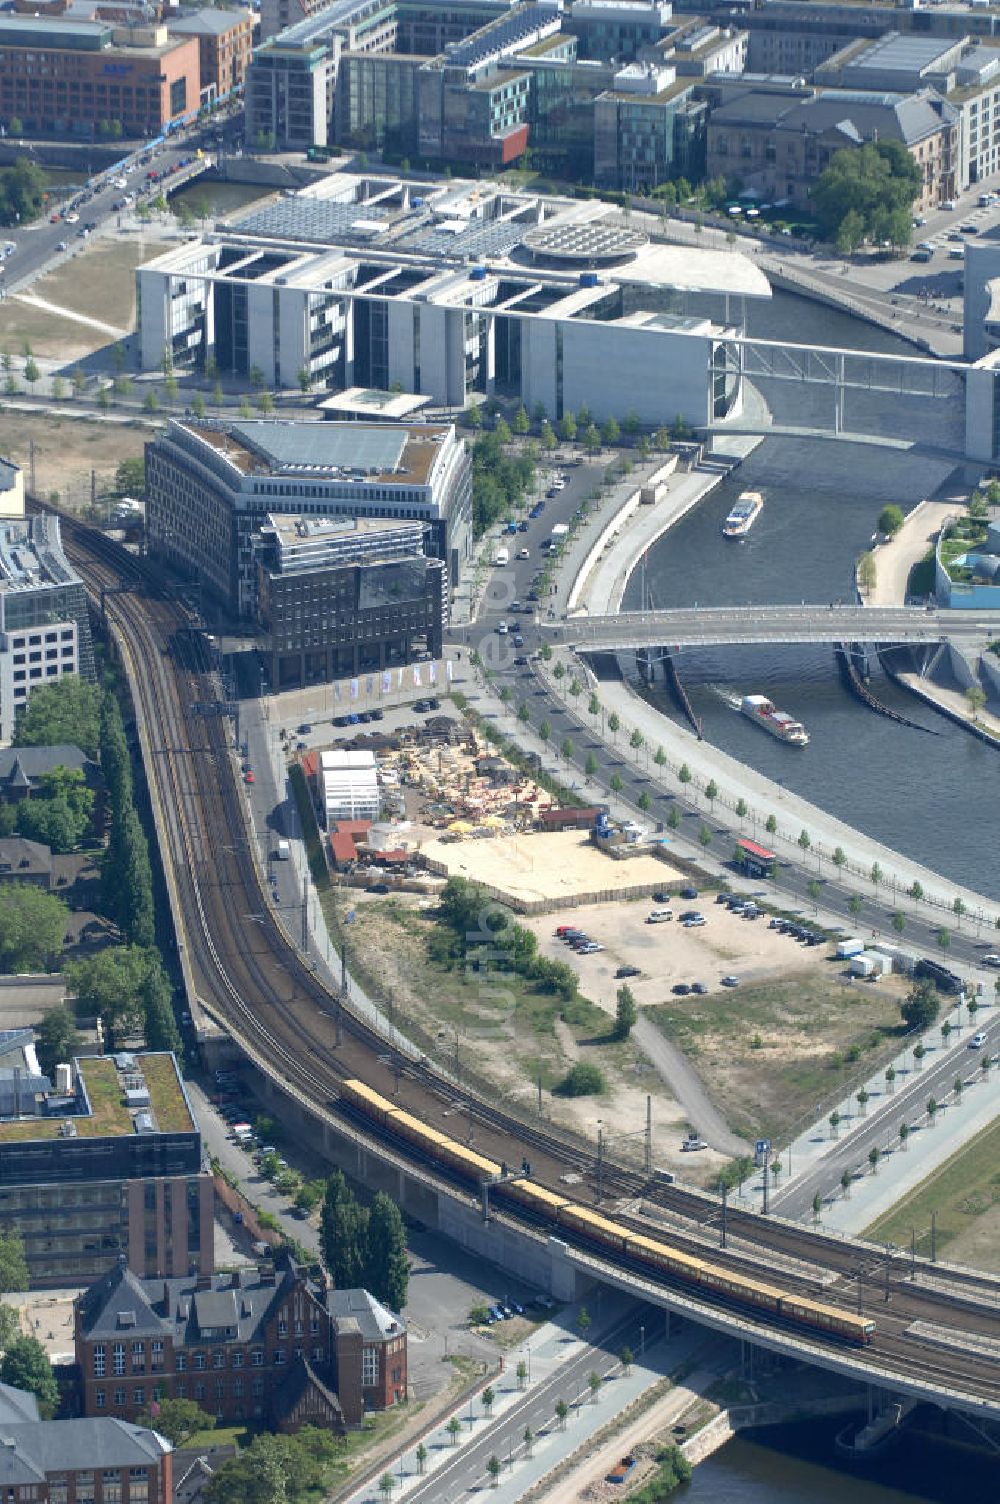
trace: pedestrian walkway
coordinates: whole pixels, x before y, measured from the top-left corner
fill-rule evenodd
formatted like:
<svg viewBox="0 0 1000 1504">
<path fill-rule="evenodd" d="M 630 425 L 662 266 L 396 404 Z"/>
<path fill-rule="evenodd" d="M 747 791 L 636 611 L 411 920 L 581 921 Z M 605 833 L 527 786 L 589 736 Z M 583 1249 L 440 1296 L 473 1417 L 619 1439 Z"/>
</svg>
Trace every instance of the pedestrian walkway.
<svg viewBox="0 0 1000 1504">
<path fill-rule="evenodd" d="M 493 1405 L 484 1405 L 482 1391 L 422 1438 L 423 1455 L 418 1458 L 415 1444 L 386 1465 L 383 1472 L 348 1496 L 343 1504 L 387 1504 L 381 1478 L 390 1473 L 395 1481 L 390 1497 L 442 1504 L 487 1487 L 495 1504 L 512 1504 L 585 1444 L 592 1433 L 612 1421 L 705 1343 L 705 1332 L 688 1325 L 671 1341 L 663 1336 L 662 1316 L 654 1316 L 618 1291 L 601 1291 L 601 1313 L 583 1342 L 574 1330 L 580 1306 L 567 1307 L 557 1322 L 544 1325 L 508 1357 L 504 1372 L 486 1387 L 493 1392 Z M 617 1356 L 624 1344 L 632 1346 L 633 1359 L 626 1368 Z M 703 1382 L 710 1383 L 719 1374 L 705 1369 Z M 568 1408 L 562 1419 L 555 1410 L 560 1401 Z M 491 1457 L 499 1464 L 494 1481 L 490 1467 Z M 598 1373 L 601 1383 L 592 1387 L 590 1374 Z M 525 1371 L 519 1380 L 516 1369 L 523 1362 Z"/>
</svg>

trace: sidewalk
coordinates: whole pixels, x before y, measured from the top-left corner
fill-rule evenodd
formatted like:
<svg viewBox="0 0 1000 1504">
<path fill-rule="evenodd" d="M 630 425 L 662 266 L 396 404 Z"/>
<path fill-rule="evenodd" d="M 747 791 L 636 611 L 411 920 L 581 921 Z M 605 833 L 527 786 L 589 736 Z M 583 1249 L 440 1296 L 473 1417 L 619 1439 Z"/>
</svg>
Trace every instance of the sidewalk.
<svg viewBox="0 0 1000 1504">
<path fill-rule="evenodd" d="M 394 1498 L 446 1501 L 486 1487 L 497 1504 L 512 1504 L 585 1443 L 589 1432 L 606 1425 L 662 1379 L 705 1339 L 705 1333 L 689 1327 L 671 1341 L 652 1335 L 651 1321 L 645 1328 L 641 1356 L 637 1345 L 628 1375 L 617 1359 L 619 1329 L 639 1307 L 619 1292 L 604 1290 L 601 1322 L 595 1321 L 586 1344 L 572 1333 L 578 1306 L 567 1308 L 558 1324 L 545 1324 L 532 1335 L 524 1349 L 511 1353 L 505 1371 L 490 1384 L 496 1397 L 488 1417 L 480 1397 L 462 1406 L 421 1439 L 426 1453 L 422 1472 L 413 1446 L 392 1460 L 384 1470 L 395 1476 Z M 347 1497 L 343 1504 L 384 1504 L 379 1475 Z M 497 1487 L 491 1487 L 487 1463 L 493 1455 L 503 1464 Z M 595 1404 L 589 1380 L 590 1372 L 599 1372 L 603 1381 Z M 570 1406 L 564 1428 L 556 1417 L 555 1406 L 560 1399 Z M 525 1361 L 530 1371 L 522 1389 L 515 1373 L 518 1361 Z M 454 1435 L 447 1428 L 457 1418 L 462 1430 Z M 530 1445 L 523 1439 L 526 1426 L 533 1432 Z M 656 1426 L 647 1415 L 636 1425 Z M 718 1376 L 706 1372 L 706 1383 Z M 607 1338 L 610 1351 L 600 1344 Z M 691 1397 L 683 1390 L 685 1405 Z"/>
</svg>

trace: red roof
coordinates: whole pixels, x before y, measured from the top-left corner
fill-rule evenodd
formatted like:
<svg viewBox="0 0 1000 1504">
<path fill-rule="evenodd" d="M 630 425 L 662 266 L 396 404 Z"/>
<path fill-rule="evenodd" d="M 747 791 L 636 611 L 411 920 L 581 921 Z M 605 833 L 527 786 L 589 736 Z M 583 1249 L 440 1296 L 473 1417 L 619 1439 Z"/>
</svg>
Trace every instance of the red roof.
<svg viewBox="0 0 1000 1504">
<path fill-rule="evenodd" d="M 314 778 L 317 774 L 319 763 L 319 752 L 315 749 L 304 752 L 300 759 L 300 764 L 304 774 L 308 778 Z"/>
<path fill-rule="evenodd" d="M 358 854 L 353 835 L 347 832 L 335 831 L 329 836 L 329 841 L 332 858 L 338 866 L 354 860 Z"/>
<path fill-rule="evenodd" d="M 742 849 L 750 855 L 766 861 L 772 861 L 776 860 L 775 853 L 749 839 L 744 838 L 740 838 L 737 843 L 738 848 Z"/>
<path fill-rule="evenodd" d="M 357 820 L 338 820 L 333 823 L 331 828 L 342 834 L 348 834 L 356 837 L 365 835 L 370 831 L 372 822 L 366 819 Z"/>
</svg>

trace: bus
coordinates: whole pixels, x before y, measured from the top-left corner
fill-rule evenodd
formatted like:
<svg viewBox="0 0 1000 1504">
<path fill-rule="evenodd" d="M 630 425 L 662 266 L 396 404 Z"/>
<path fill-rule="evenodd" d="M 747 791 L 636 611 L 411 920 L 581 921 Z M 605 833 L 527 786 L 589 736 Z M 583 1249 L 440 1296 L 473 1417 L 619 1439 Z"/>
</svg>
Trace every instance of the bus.
<svg viewBox="0 0 1000 1504">
<path fill-rule="evenodd" d="M 774 878 L 777 860 L 776 854 L 751 840 L 742 838 L 737 841 L 734 861 L 744 874 L 755 879 Z"/>
</svg>

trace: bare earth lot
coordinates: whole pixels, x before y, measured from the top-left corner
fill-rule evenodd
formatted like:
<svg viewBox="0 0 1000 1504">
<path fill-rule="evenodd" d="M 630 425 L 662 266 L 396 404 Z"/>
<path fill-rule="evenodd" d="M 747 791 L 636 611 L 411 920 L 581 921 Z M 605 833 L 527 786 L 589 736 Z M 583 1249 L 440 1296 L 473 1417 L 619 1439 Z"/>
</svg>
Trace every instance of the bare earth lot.
<svg viewBox="0 0 1000 1504">
<path fill-rule="evenodd" d="M 98 492 L 111 483 L 118 465 L 123 459 L 141 456 L 152 429 L 141 422 L 111 423 L 99 420 L 47 416 L 0 410 L 0 452 L 23 468 L 27 488 L 30 476 L 30 451 L 33 442 L 37 491 L 44 497 L 58 490 L 61 502 L 77 510 L 90 503 L 92 469 L 96 470 Z"/>
<path fill-rule="evenodd" d="M 451 843 L 433 839 L 422 844 L 422 854 L 446 866 L 449 876 L 461 876 L 501 890 L 505 894 L 528 901 L 545 900 L 565 901 L 577 896 L 676 882 L 680 876 L 677 870 L 654 856 L 641 855 L 619 861 L 608 857 L 594 846 L 586 832 L 575 831 L 547 834 L 535 834 Z"/>
</svg>

